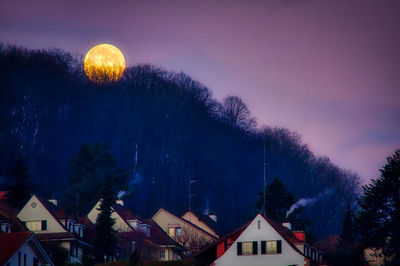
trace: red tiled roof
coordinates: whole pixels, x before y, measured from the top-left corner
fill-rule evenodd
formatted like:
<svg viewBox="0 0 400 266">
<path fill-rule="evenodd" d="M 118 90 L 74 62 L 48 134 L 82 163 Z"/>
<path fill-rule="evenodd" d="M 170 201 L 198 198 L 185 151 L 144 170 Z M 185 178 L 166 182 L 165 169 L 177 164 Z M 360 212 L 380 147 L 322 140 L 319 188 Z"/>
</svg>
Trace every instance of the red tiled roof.
<svg viewBox="0 0 400 266">
<path fill-rule="evenodd" d="M 15 253 L 30 237 L 33 233 L 31 232 L 14 232 L 12 233 L 4 233 L 0 234 L 0 265 L 4 265 Z"/>
<path fill-rule="evenodd" d="M 7 195 L 8 191 L 0 191 L 0 199 L 7 199 Z"/>
<path fill-rule="evenodd" d="M 18 232 L 27 231 L 26 227 L 23 224 L 16 216 L 17 216 L 18 210 L 16 209 L 7 202 L 4 200 L 0 200 L 0 220 L 4 220 L 12 225 L 13 225 L 12 230 L 14 232 Z"/>
</svg>

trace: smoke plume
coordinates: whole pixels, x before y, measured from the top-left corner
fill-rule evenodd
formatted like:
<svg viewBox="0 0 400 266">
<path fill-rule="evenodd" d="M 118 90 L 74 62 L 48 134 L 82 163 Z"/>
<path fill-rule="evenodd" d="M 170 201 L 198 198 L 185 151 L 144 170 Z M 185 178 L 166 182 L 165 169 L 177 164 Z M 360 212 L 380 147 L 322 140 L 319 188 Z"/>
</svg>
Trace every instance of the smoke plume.
<svg viewBox="0 0 400 266">
<path fill-rule="evenodd" d="M 296 208 L 305 206 L 309 205 L 313 205 L 314 203 L 322 198 L 330 196 L 334 191 L 334 188 L 329 188 L 318 194 L 314 197 L 312 198 L 303 198 L 299 199 L 295 204 L 293 204 L 290 208 L 288 212 L 287 210 L 286 217 L 290 216 L 288 215 L 293 212 Z"/>
</svg>

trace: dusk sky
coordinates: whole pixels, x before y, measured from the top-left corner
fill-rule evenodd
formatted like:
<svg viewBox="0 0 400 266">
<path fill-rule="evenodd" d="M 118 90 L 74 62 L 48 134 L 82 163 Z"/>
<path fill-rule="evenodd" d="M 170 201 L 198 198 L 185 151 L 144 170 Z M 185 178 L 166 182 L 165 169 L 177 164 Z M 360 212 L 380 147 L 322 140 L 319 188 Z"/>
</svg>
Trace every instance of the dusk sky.
<svg viewBox="0 0 400 266">
<path fill-rule="evenodd" d="M 53 1 L 33 1 L 0 0 L 0 42 L 32 48 L 61 48 L 78 57 L 85 54 L 92 46 L 101 43 L 109 43 L 118 47 L 124 53 L 128 66 L 144 63 L 154 64 L 171 71 L 183 71 L 209 88 L 218 100 L 228 95 L 237 95 L 245 101 L 260 124 L 285 127 L 297 132 L 316 154 L 329 156 L 338 166 L 356 171 L 364 183 L 378 176 L 378 169 L 384 165 L 386 156 L 391 155 L 400 144 L 400 1 L 361 0 L 357 1 L 298 1 L 294 0 L 260 1 L 172 1 L 168 0 L 152 1 Z"/>
</svg>

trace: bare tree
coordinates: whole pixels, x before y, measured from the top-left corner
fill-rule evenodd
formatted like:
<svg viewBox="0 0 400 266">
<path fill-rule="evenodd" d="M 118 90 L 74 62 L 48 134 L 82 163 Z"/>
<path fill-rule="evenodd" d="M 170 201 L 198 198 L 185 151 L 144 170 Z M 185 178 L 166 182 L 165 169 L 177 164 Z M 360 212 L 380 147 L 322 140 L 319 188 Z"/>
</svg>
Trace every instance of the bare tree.
<svg viewBox="0 0 400 266">
<path fill-rule="evenodd" d="M 211 243 L 212 241 L 203 236 L 198 233 L 193 229 L 188 227 L 183 227 L 181 231 L 180 235 L 176 236 L 175 240 L 190 251 L 190 252 L 195 253 L 199 251 L 207 245 Z"/>
<path fill-rule="evenodd" d="M 255 118 L 251 114 L 246 104 L 242 100 L 240 97 L 234 96 L 229 95 L 223 99 L 223 102 L 221 108 L 221 118 L 227 123 L 231 126 L 245 130 L 251 130 L 255 128 L 257 124 Z"/>
</svg>

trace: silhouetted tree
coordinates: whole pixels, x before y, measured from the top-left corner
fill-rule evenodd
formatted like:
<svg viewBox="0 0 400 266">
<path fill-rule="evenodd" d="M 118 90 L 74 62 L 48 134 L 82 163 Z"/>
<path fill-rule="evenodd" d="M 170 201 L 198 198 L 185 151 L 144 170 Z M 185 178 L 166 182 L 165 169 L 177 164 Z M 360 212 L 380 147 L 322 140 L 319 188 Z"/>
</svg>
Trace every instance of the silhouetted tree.
<svg viewBox="0 0 400 266">
<path fill-rule="evenodd" d="M 256 128 L 256 121 L 254 117 L 252 117 L 250 112 L 247 106 L 239 97 L 235 96 L 228 96 L 223 99 L 221 114 L 222 119 L 231 126 L 235 128 L 239 128 L 244 130 L 248 130 Z"/>
<path fill-rule="evenodd" d="M 83 216 L 93 207 L 100 197 L 100 193 L 104 186 L 106 177 L 109 178 L 109 189 L 114 193 L 126 189 L 127 179 L 126 181 L 127 175 L 121 168 L 117 167 L 117 162 L 108 151 L 108 147 L 106 145 L 99 143 L 92 145 L 82 145 L 80 150 L 72 159 L 70 165 L 70 170 L 69 183 L 64 194 L 64 202 L 67 209 L 78 216 Z"/>
<path fill-rule="evenodd" d="M 393 155 L 387 158 L 387 163 L 380 171 L 380 177 L 371 181 L 371 184 L 363 186 L 363 193 L 358 201 L 360 208 L 356 217 L 356 222 L 360 240 L 366 247 L 381 248 L 386 260 L 389 256 L 396 255 L 392 263 L 397 263 L 400 259 L 400 226 L 399 228 L 400 220 L 400 149 L 397 149 Z"/>
<path fill-rule="evenodd" d="M 294 197 L 285 187 L 279 178 L 275 178 L 272 182 L 266 186 L 266 190 L 265 194 L 266 196 L 264 202 L 264 196 L 263 192 L 259 192 L 259 197 L 256 203 L 256 210 L 262 213 L 265 207 L 265 214 L 267 217 L 280 223 L 286 221 L 286 216 L 287 212 L 290 208 L 295 202 Z"/>
<path fill-rule="evenodd" d="M 97 262 L 110 261 L 114 258 L 114 255 L 117 241 L 113 227 L 115 223 L 114 219 L 111 216 L 113 211 L 112 206 L 115 202 L 116 198 L 116 194 L 112 189 L 112 185 L 111 178 L 107 176 L 103 185 L 101 193 L 100 192 L 101 200 L 100 206 L 99 208 L 100 212 L 97 218 L 95 225 L 95 229 L 96 235 L 94 243 L 94 252 L 95 258 Z"/>
</svg>

